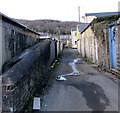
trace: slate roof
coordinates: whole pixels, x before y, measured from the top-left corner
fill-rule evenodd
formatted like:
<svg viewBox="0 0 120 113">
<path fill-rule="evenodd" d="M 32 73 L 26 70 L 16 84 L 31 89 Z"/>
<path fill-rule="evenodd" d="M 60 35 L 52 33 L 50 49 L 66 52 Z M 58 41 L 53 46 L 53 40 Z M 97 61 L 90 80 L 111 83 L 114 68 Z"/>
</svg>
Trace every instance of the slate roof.
<svg viewBox="0 0 120 113">
<path fill-rule="evenodd" d="M 99 13 L 85 13 L 85 16 L 93 16 L 100 17 L 109 16 L 116 15 L 120 14 L 120 12 L 101 12 Z"/>
<path fill-rule="evenodd" d="M 78 24 L 78 28 L 80 33 L 85 29 L 87 28 L 89 24 L 87 23 L 82 23 L 84 24 L 80 23 L 82 24 Z"/>
<path fill-rule="evenodd" d="M 82 23 L 77 25 L 80 33 L 85 29 L 87 28 L 89 24 L 87 23 Z M 76 27 L 74 27 L 70 29 L 73 31 L 76 31 Z"/>
<path fill-rule="evenodd" d="M 76 27 L 72 27 L 71 30 L 72 31 L 76 31 Z"/>
</svg>

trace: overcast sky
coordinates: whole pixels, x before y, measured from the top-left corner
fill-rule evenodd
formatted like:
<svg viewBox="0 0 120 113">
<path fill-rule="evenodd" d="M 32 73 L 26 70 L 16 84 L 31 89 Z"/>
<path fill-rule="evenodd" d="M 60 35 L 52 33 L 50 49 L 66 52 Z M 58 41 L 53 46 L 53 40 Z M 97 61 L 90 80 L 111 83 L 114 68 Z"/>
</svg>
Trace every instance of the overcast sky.
<svg viewBox="0 0 120 113">
<path fill-rule="evenodd" d="M 78 21 L 78 6 L 80 6 L 81 12 L 81 17 L 85 14 L 83 13 L 88 13 L 105 12 L 111 12 L 118 11 L 118 4 L 119 0 L 0 0 L 0 12 L 3 13 L 8 16 L 13 18 L 22 19 L 34 20 L 35 19 L 52 19 L 64 21 Z"/>
</svg>

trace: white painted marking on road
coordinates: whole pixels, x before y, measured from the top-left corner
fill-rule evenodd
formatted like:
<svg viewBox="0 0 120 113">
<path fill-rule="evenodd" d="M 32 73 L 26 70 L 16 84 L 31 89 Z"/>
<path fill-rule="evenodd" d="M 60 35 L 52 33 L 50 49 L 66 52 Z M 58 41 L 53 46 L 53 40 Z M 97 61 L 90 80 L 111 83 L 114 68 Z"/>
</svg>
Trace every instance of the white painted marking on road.
<svg viewBox="0 0 120 113">
<path fill-rule="evenodd" d="M 68 64 L 72 67 L 73 72 L 71 72 L 76 74 L 79 73 L 79 70 L 77 69 L 75 64 L 81 59 L 80 58 L 74 59 L 74 61 Z"/>
<path fill-rule="evenodd" d="M 76 59 L 74 59 L 72 63 L 71 61 L 69 64 L 72 68 L 73 72 L 68 74 L 60 75 L 58 76 L 56 80 L 62 80 L 60 81 L 64 80 L 68 80 L 67 79 L 62 77 L 69 76 L 80 76 L 81 72 L 77 69 L 75 64 L 81 59 L 79 58 Z"/>
<path fill-rule="evenodd" d="M 13 112 L 13 108 L 10 108 L 10 111 Z"/>
<path fill-rule="evenodd" d="M 33 110 L 39 110 L 41 106 L 40 105 L 40 98 L 38 97 L 34 97 L 33 108 Z"/>
<path fill-rule="evenodd" d="M 66 78 L 62 76 L 58 76 L 56 80 L 61 81 L 66 81 L 67 79 Z"/>
</svg>

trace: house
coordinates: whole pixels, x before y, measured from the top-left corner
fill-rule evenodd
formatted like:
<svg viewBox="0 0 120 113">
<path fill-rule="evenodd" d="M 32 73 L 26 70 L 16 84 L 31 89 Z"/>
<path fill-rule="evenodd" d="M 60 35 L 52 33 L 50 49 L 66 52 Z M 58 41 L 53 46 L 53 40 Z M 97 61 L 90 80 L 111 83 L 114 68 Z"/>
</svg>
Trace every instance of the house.
<svg viewBox="0 0 120 113">
<path fill-rule="evenodd" d="M 81 36 L 82 31 L 86 28 L 87 28 L 89 24 L 87 23 L 81 23 L 77 25 L 78 29 L 78 31 L 80 34 L 80 35 L 79 35 L 75 38 L 77 38 L 77 47 L 79 54 L 81 50 L 80 50 L 82 47 L 81 43 L 80 45 L 81 42 L 79 41 L 81 41 L 79 37 L 81 37 Z"/>
<path fill-rule="evenodd" d="M 77 33 L 76 29 L 77 30 L 78 27 L 78 31 L 81 32 L 90 24 L 86 23 L 81 23 L 79 24 L 75 27 L 74 26 L 71 30 L 71 34 L 72 44 L 72 48 L 77 48 L 78 44 Z"/>
<path fill-rule="evenodd" d="M 45 39 L 50 39 L 52 37 L 47 33 L 40 32 L 40 39 L 44 40 Z"/>
<path fill-rule="evenodd" d="M 71 47 L 71 40 L 70 35 L 60 35 L 60 40 L 64 45 L 66 47 Z"/>
<path fill-rule="evenodd" d="M 77 44 L 76 31 L 76 27 L 72 27 L 74 28 L 71 28 L 71 34 L 72 44 L 72 48 L 77 48 Z"/>
<path fill-rule="evenodd" d="M 120 35 L 120 15 L 111 15 L 113 16 L 102 17 L 98 17 L 95 19 L 89 24 L 80 32 L 80 36 L 78 42 L 77 41 L 78 45 L 77 48 L 80 54 L 84 57 L 96 64 L 102 68 L 106 70 L 109 70 L 115 73 L 120 77 L 120 37 L 119 39 Z"/>
<path fill-rule="evenodd" d="M 98 13 L 85 13 L 85 16 L 83 16 L 85 22 L 88 23 L 92 22 L 94 20 L 92 19 L 103 17 L 109 16 L 116 15 L 120 14 L 120 12 L 102 12 Z"/>
</svg>

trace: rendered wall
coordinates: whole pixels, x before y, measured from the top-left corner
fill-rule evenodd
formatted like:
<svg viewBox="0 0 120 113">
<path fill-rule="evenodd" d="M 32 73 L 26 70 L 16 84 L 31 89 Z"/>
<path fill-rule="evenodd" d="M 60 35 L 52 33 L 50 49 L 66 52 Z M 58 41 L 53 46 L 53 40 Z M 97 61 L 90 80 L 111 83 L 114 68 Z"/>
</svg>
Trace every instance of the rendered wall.
<svg viewBox="0 0 120 113">
<path fill-rule="evenodd" d="M 37 43 L 38 43 L 38 39 L 39 35 L 35 34 L 32 32 L 25 30 L 26 29 L 19 27 L 21 26 L 14 25 L 14 24 L 7 21 L 3 20 L 0 19 L 0 48 L 1 46 L 0 55 L 1 53 L 0 62 L 0 73 L 2 73 L 2 67 L 6 61 L 7 61 L 11 58 L 18 54 L 25 49 Z"/>
</svg>

